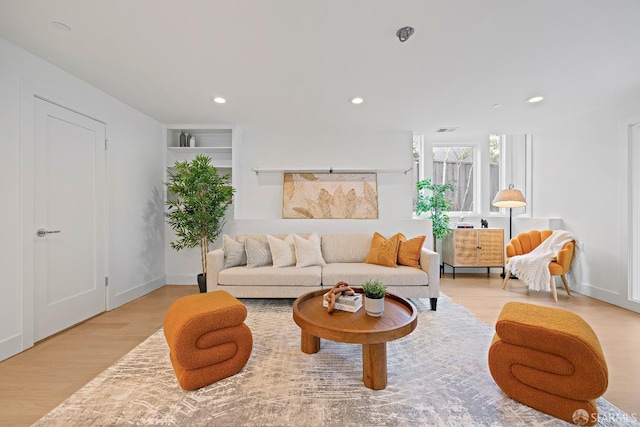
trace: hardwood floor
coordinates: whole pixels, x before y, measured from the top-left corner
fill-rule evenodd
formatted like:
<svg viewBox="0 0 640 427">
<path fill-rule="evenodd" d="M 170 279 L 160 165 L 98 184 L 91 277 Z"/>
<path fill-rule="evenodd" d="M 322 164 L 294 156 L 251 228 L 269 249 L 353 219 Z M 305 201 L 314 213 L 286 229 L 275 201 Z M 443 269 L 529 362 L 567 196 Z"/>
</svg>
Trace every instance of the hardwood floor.
<svg viewBox="0 0 640 427">
<path fill-rule="evenodd" d="M 600 341 L 608 367 L 609 375 L 609 386 L 603 397 L 613 404 L 629 414 L 635 414 L 636 418 L 640 419 L 640 379 L 640 314 L 573 292 L 571 296 L 567 295 L 563 288 L 557 288 L 558 303 L 554 302 L 550 292 L 529 291 L 519 280 L 510 280 L 506 290 L 502 290 L 502 279 L 496 274 L 489 279 L 486 274 L 457 274 L 453 281 L 447 273 L 441 283 L 441 291 L 455 302 L 469 308 L 480 320 L 494 325 L 503 306 L 507 301 L 518 301 L 565 309 L 578 314 L 591 326 Z"/>
<path fill-rule="evenodd" d="M 0 363 L 0 425 L 15 426 L 27 426 L 36 421 L 160 328 L 163 322 L 166 311 L 172 302 L 182 296 L 197 293 L 197 286 L 166 286 L 114 310 L 104 313 L 38 343 L 34 347 Z"/>
<path fill-rule="evenodd" d="M 166 310 L 173 301 L 182 296 L 197 293 L 197 286 L 167 286 L 117 309 L 100 315 L 38 343 L 32 348 L 0 363 L 0 425 L 29 426 L 161 327 Z M 441 290 L 456 302 L 469 308 L 480 320 L 493 324 L 505 302 L 522 301 L 568 309 L 580 315 L 593 327 L 601 342 L 609 368 L 610 382 L 605 398 L 629 414 L 640 414 L 640 399 L 636 393 L 640 386 L 640 315 L 578 294 L 568 298 L 562 289 L 558 289 L 558 304 L 554 303 L 549 293 L 528 292 L 518 281 L 511 281 L 509 290 L 502 290 L 500 277 L 495 273 L 490 276 L 460 273 L 454 281 L 448 273 L 442 280 Z"/>
</svg>

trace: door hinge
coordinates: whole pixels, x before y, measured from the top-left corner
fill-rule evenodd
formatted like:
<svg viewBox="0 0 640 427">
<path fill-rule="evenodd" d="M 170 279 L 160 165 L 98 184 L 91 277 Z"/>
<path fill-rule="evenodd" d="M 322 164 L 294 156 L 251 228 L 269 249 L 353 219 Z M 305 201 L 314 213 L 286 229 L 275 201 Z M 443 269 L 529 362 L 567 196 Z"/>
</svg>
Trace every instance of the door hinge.
<svg viewBox="0 0 640 427">
<path fill-rule="evenodd" d="M 108 150 L 108 139 L 105 139 L 105 150 Z"/>
<path fill-rule="evenodd" d="M 109 283 L 108 277 L 105 277 L 105 287 L 107 287 Z"/>
</svg>

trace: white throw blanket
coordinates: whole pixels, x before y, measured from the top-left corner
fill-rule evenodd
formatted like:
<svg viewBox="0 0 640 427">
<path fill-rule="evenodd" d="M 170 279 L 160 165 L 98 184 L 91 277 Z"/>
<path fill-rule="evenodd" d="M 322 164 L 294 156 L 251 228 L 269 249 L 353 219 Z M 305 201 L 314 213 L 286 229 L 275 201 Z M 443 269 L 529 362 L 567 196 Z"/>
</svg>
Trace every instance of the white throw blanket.
<svg viewBox="0 0 640 427">
<path fill-rule="evenodd" d="M 576 241 L 571 267 L 572 273 L 569 280 L 570 288 L 574 287 L 578 274 L 574 266 L 579 266 L 578 255 L 578 244 L 577 240 L 573 234 L 564 230 L 554 230 L 551 235 L 532 251 L 527 254 L 512 257 L 507 264 L 506 269 L 510 271 L 528 286 L 529 289 L 538 291 L 542 290 L 547 291 L 551 291 L 551 275 L 548 267 L 550 262 L 555 259 L 560 249 L 567 243 L 573 240 Z"/>
</svg>

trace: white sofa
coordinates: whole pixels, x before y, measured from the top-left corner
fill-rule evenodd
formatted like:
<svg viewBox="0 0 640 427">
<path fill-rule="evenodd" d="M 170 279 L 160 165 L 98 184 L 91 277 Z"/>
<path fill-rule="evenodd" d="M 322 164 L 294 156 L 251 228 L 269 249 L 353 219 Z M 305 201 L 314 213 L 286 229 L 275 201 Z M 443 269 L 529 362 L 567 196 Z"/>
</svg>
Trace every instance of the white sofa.
<svg viewBox="0 0 640 427">
<path fill-rule="evenodd" d="M 276 268 L 272 265 L 249 268 L 245 265 L 225 268 L 225 256 L 222 248 L 211 251 L 207 254 L 208 271 L 207 276 L 207 292 L 223 289 L 238 298 L 296 298 L 305 293 L 316 290 L 333 287 L 335 283 L 342 280 L 353 286 L 361 286 L 366 279 L 380 279 L 390 292 L 408 298 L 417 297 L 430 299 L 432 311 L 436 309 L 439 292 L 439 278 L 440 262 L 438 253 L 423 246 L 420 257 L 420 268 L 401 266 L 396 268 L 364 263 L 371 246 L 373 233 L 341 233 L 337 234 L 321 234 L 321 251 L 325 264 L 299 268 L 295 266 Z M 244 243 L 248 237 L 263 242 L 267 242 L 266 234 L 240 234 L 234 239 L 240 243 Z M 275 234 L 273 236 L 282 239 L 287 235 Z"/>
</svg>

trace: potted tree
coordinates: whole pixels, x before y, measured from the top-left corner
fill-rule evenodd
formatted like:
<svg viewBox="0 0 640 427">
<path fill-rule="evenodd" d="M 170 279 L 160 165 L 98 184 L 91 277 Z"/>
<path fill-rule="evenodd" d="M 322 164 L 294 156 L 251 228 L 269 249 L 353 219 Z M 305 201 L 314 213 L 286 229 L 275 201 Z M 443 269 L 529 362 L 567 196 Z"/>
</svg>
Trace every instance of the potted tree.
<svg viewBox="0 0 640 427">
<path fill-rule="evenodd" d="M 384 309 L 384 300 L 387 293 L 386 287 L 377 279 L 371 279 L 364 282 L 362 286 L 365 297 L 364 305 L 366 311 L 369 316 L 376 317 L 382 316 Z"/>
<path fill-rule="evenodd" d="M 416 214 L 429 213 L 428 218 L 432 220 L 433 247 L 435 251 L 437 240 L 442 240 L 445 235 L 451 232 L 449 225 L 449 217 L 447 213 L 454 202 L 446 197 L 446 191 L 454 191 L 453 181 L 441 184 L 434 184 L 431 179 L 417 181 L 418 199 L 416 206 Z M 431 195 L 425 195 L 424 190 L 430 191 Z"/>
<path fill-rule="evenodd" d="M 202 272 L 198 277 L 199 292 L 206 292 L 206 278 L 207 266 L 206 255 L 209 249 L 209 244 L 216 240 L 222 231 L 225 221 L 225 214 L 232 201 L 235 190 L 230 184 L 230 174 L 220 175 L 215 167 L 211 166 L 211 158 L 199 153 L 192 161 L 176 162 L 173 169 L 168 170 L 169 179 L 166 184 L 170 195 L 167 203 L 166 220 L 175 232 L 177 239 L 171 243 L 171 247 L 177 251 L 187 248 L 200 247 Z"/>
</svg>

